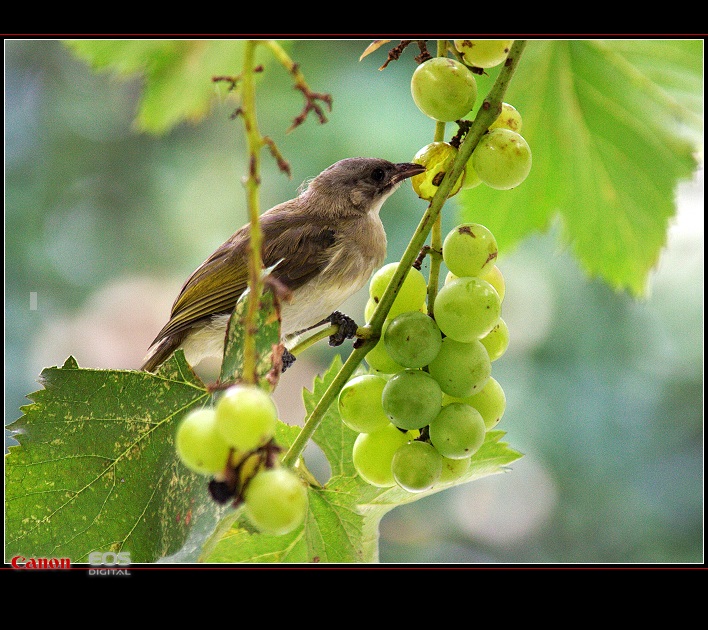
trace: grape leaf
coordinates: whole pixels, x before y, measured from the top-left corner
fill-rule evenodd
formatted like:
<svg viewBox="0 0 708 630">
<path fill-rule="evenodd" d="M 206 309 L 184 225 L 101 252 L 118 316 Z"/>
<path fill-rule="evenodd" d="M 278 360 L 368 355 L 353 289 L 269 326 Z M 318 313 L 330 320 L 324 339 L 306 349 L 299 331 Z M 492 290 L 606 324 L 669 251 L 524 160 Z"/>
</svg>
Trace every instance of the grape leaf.
<svg viewBox="0 0 708 630">
<path fill-rule="evenodd" d="M 187 411 L 209 402 L 211 397 L 179 352 L 165 362 L 155 374 L 135 371 L 81 369 L 72 357 L 63 366 L 44 369 L 40 377 L 44 388 L 28 396 L 34 402 L 21 408 L 25 414 L 10 426 L 20 446 L 10 447 L 6 460 L 6 556 L 68 557 L 74 562 L 86 562 L 90 551 L 130 551 L 132 562 L 150 562 L 181 548 L 192 527 L 212 531 L 219 515 L 206 490 L 205 479 L 190 472 L 178 460 L 174 446 L 175 425 Z"/>
<path fill-rule="evenodd" d="M 527 180 L 513 190 L 497 191 L 482 185 L 461 192 L 457 197 L 463 220 L 482 222 L 496 235 L 501 251 L 507 251 L 532 232 L 547 229 L 556 216 L 561 216 L 565 238 L 588 274 L 601 277 L 613 287 L 639 295 L 645 292 L 648 275 L 665 244 L 668 224 L 675 211 L 674 193 L 679 179 L 690 177 L 696 165 L 694 155 L 702 135 L 702 41 L 530 41 L 504 99 L 519 110 L 523 119 L 522 133 L 533 151 L 533 167 Z"/>
<path fill-rule="evenodd" d="M 312 484 L 309 488 L 309 512 L 304 525 L 284 536 L 265 535 L 253 531 L 243 517 L 237 520 L 232 527 L 201 559 L 207 562 L 250 562 L 333 563 L 376 562 L 378 558 L 378 533 L 380 520 L 385 514 L 399 505 L 414 501 L 449 487 L 488 475 L 503 472 L 509 464 L 522 456 L 502 441 L 503 431 L 490 431 L 484 444 L 472 459 L 472 466 L 460 480 L 424 493 L 412 494 L 397 487 L 381 488 L 370 486 L 357 475 L 351 459 L 351 450 L 357 435 L 341 422 L 336 406 L 332 404 L 312 438 L 320 447 L 330 463 L 332 477 L 322 488 Z M 327 371 L 315 380 L 312 392 L 305 390 L 303 396 L 307 413 L 312 411 L 341 367 L 341 360 L 337 355 Z"/>
<path fill-rule="evenodd" d="M 254 382 L 262 379 L 267 381 L 270 374 L 270 384 L 274 385 L 280 372 L 279 368 L 273 371 L 274 364 L 280 365 L 280 357 L 282 346 L 280 346 L 280 305 L 273 290 L 265 290 L 262 294 L 256 314 L 255 328 L 258 334 L 254 336 L 256 359 Z M 220 376 L 222 382 L 235 381 L 243 378 L 243 371 L 246 337 L 245 325 L 250 293 L 247 288 L 240 297 L 230 318 L 225 341 L 225 347 Z"/>
<path fill-rule="evenodd" d="M 144 79 L 144 88 L 135 122 L 139 130 L 158 134 L 166 132 L 183 121 L 197 122 L 209 113 L 219 89 L 228 90 L 228 82 L 216 88 L 212 78 L 216 76 L 234 76 L 241 72 L 243 59 L 243 42 L 236 40 L 75 40 L 66 42 L 67 46 L 80 58 L 97 70 L 110 71 L 120 76 L 142 75 Z"/>
</svg>

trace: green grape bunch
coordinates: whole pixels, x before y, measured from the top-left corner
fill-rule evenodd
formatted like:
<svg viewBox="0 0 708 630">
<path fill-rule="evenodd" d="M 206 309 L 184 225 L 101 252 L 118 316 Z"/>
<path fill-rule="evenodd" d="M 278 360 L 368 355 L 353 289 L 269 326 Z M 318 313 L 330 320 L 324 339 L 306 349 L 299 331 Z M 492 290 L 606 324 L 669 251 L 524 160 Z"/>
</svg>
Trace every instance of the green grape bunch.
<svg viewBox="0 0 708 630">
<path fill-rule="evenodd" d="M 184 465 L 196 473 L 212 477 L 209 486 L 213 499 L 221 504 L 232 499 L 234 506 L 243 504 L 247 519 L 261 532 L 278 535 L 289 533 L 302 524 L 308 509 L 307 486 L 296 472 L 280 464 L 277 456 L 280 450 L 274 439 L 278 416 L 278 410 L 269 392 L 259 386 L 239 383 L 231 386 L 222 392 L 214 405 L 188 412 L 178 425 L 175 442 L 177 454 Z"/>
<path fill-rule="evenodd" d="M 482 224 L 466 223 L 453 228 L 443 241 L 442 258 L 448 272 L 430 310 L 426 304 L 427 288 L 422 272 L 412 266 L 383 324 L 381 338 L 365 357 L 369 370 L 350 379 L 339 393 L 338 408 L 343 423 L 358 433 L 352 452 L 353 466 L 364 481 L 378 487 L 399 487 L 411 493 L 423 492 L 453 483 L 464 475 L 484 442 L 487 432 L 499 423 L 506 409 L 506 398 L 502 386 L 492 376 L 492 363 L 503 356 L 508 346 L 509 333 L 501 314 L 506 288 L 504 277 L 497 264 L 498 246 L 493 234 Z M 370 320 L 387 286 L 400 263 L 395 261 L 380 269 L 371 279 L 366 319 Z"/>
</svg>

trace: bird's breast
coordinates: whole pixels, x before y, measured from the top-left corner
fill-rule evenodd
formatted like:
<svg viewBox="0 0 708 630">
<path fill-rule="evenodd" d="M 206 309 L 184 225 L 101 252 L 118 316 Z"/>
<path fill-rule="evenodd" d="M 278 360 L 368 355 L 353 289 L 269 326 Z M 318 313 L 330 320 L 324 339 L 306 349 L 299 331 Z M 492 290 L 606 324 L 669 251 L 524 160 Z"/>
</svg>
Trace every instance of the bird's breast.
<svg viewBox="0 0 708 630">
<path fill-rule="evenodd" d="M 293 292 L 291 301 L 282 305 L 282 333 L 286 335 L 302 330 L 319 322 L 336 310 L 350 297 L 366 285 L 374 271 L 383 264 L 386 254 L 386 235 L 380 219 L 375 215 L 369 215 L 346 229 L 338 231 L 336 241 L 328 252 L 327 263 L 319 274 Z"/>
</svg>

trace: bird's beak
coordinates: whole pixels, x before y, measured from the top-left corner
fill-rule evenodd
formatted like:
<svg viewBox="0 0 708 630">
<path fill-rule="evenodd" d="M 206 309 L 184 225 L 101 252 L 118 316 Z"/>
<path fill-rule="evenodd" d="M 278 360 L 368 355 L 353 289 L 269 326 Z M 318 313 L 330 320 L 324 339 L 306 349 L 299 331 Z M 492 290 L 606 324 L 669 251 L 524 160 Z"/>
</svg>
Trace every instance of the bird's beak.
<svg viewBox="0 0 708 630">
<path fill-rule="evenodd" d="M 397 183 L 403 180 L 426 171 L 426 168 L 422 165 L 411 163 L 400 163 L 395 165 L 396 167 L 396 171 L 392 178 L 392 183 Z"/>
</svg>

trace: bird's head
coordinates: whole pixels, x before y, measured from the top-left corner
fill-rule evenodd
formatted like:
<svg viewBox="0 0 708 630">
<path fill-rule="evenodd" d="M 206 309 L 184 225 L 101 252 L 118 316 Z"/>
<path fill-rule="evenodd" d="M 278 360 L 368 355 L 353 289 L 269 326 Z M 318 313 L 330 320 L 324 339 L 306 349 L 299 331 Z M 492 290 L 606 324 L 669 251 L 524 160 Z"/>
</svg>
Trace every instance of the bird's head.
<svg viewBox="0 0 708 630">
<path fill-rule="evenodd" d="M 398 188 L 403 180 L 425 171 L 425 166 L 411 163 L 392 163 L 384 159 L 357 157 L 340 160 L 326 169 L 311 181 L 304 194 L 313 195 L 318 199 L 318 205 L 331 206 L 332 211 L 363 214 L 372 212 L 377 213 L 386 199 Z"/>
</svg>

